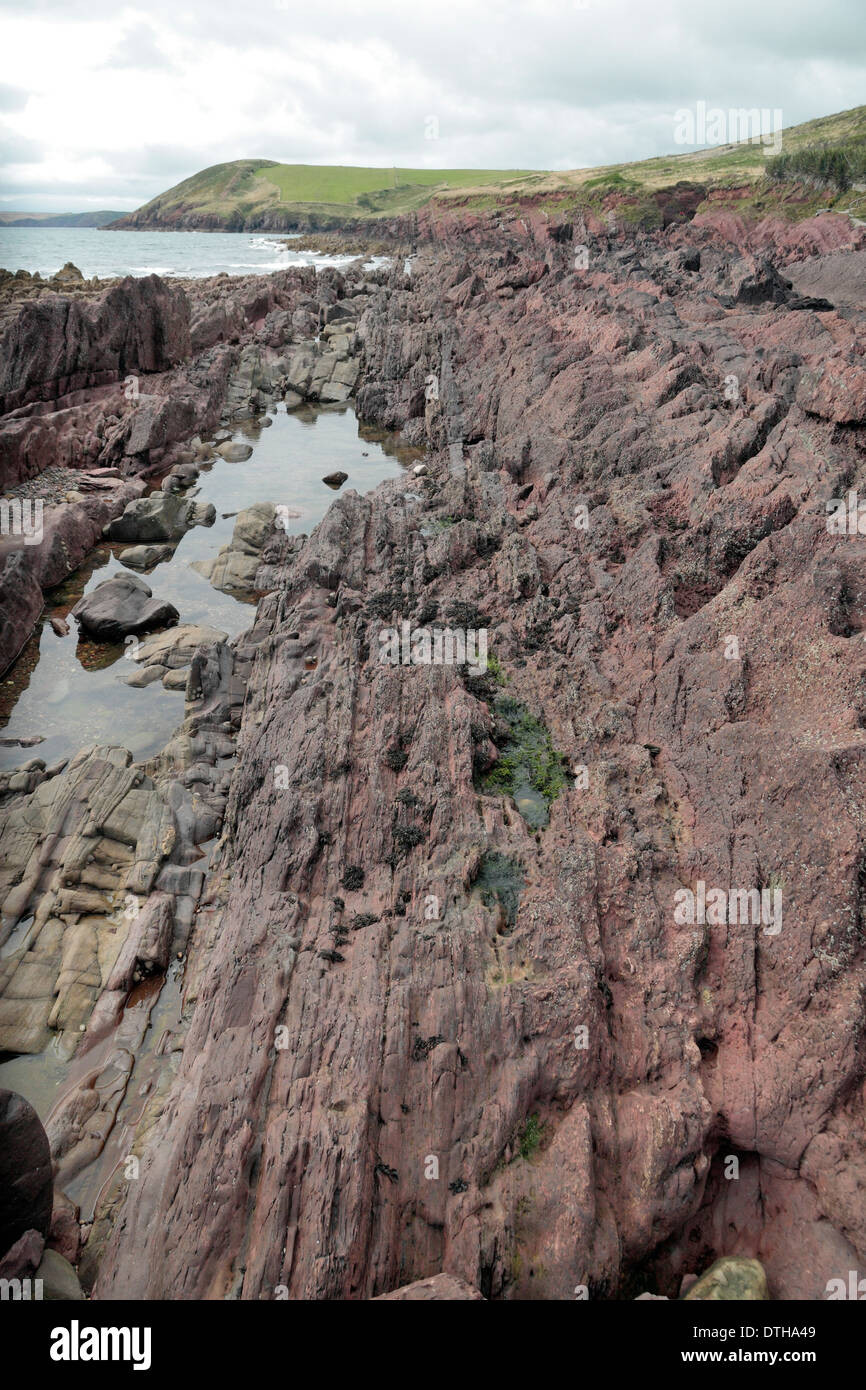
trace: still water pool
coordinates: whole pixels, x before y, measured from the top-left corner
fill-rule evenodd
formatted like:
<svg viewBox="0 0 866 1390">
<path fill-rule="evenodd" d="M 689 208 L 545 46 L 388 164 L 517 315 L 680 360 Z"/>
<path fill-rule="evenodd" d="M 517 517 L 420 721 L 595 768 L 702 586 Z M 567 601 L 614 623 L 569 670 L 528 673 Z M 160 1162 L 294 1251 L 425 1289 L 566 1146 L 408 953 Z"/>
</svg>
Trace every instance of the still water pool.
<svg viewBox="0 0 866 1390">
<path fill-rule="evenodd" d="M 157 597 L 169 599 L 179 611 L 179 623 L 209 624 L 233 637 L 251 625 L 255 614 L 252 604 L 216 591 L 191 563 L 212 558 L 230 541 L 237 512 L 259 501 L 283 503 L 300 516 L 289 523 L 291 534 L 310 533 L 334 499 L 334 492 L 321 479 L 338 468 L 349 475 L 341 490 L 368 491 L 418 457 L 418 451 L 402 448 L 394 436 L 359 426 L 353 410 L 347 407 L 306 408 L 288 412 L 280 405 L 269 427 L 252 421 L 237 428 L 232 438 L 252 444 L 254 454 L 244 463 L 228 463 L 219 457 L 204 465 L 196 487 L 184 494 L 214 505 L 217 514 L 214 526 L 192 528 L 177 545 L 172 557 L 142 576 Z M 39 737 L 44 741 L 32 747 L 0 746 L 0 767 L 16 766 L 36 756 L 50 765 L 88 745 L 109 743 L 129 748 L 137 761 L 159 752 L 183 717 L 183 691 L 166 691 L 159 682 L 137 690 L 122 682 L 131 669 L 123 646 L 80 640 L 74 618 L 68 636 L 57 636 L 50 625 L 50 617 L 66 618 L 79 597 L 118 571 L 128 572 L 118 558 L 128 543 L 99 546 L 66 582 L 46 594 L 46 606 L 38 628 L 0 686 L 0 736 L 6 739 Z"/>
</svg>

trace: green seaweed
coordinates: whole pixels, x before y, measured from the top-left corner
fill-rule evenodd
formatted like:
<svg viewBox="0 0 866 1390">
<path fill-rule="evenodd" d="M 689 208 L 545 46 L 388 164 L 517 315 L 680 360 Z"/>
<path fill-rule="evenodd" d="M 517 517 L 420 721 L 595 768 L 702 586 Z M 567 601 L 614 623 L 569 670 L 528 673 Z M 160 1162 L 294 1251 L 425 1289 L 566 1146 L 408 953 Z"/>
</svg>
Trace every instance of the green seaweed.
<svg viewBox="0 0 866 1390">
<path fill-rule="evenodd" d="M 541 1144 L 544 1132 L 544 1126 L 536 1113 L 528 1117 L 522 1131 L 518 1137 L 518 1145 L 520 1156 L 525 1160 L 531 1159 Z"/>
<path fill-rule="evenodd" d="M 497 762 L 489 772 L 480 776 L 481 789 L 502 792 L 512 797 L 528 824 L 534 828 L 546 826 L 549 820 L 549 806 L 566 784 L 566 770 L 563 758 L 553 747 L 550 735 L 545 725 L 522 704 L 511 696 L 501 695 L 494 701 L 494 709 L 499 722 L 507 731 Z"/>
</svg>

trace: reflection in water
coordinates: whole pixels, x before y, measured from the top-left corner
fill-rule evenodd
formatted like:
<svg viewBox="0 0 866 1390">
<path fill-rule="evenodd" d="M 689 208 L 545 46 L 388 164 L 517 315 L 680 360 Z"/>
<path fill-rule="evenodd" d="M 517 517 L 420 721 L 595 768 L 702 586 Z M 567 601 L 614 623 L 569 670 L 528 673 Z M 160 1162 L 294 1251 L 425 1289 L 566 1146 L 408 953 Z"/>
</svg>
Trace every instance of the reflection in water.
<svg viewBox="0 0 866 1390">
<path fill-rule="evenodd" d="M 231 540 L 236 512 L 258 501 L 282 502 L 292 515 L 287 527 L 291 534 L 310 533 L 334 499 L 322 476 L 339 468 L 350 476 L 341 490 L 367 491 L 419 456 L 418 451 L 402 448 L 392 434 L 358 427 L 353 410 L 346 407 L 278 411 L 269 427 L 253 420 L 237 428 L 233 437 L 254 444 L 253 456 L 244 463 L 227 463 L 219 457 L 204 466 L 197 485 L 186 494 L 214 504 L 217 516 L 212 528 L 196 527 L 179 541 L 171 557 L 143 576 L 156 597 L 169 599 L 179 611 L 181 623 L 203 623 L 235 637 L 254 620 L 250 603 L 217 591 L 190 565 L 211 558 Z M 129 669 L 124 645 L 80 640 L 74 618 L 67 636 L 58 636 L 50 626 L 50 617 L 66 618 L 79 597 L 124 568 L 118 558 L 128 543 L 101 544 L 74 574 L 46 595 L 46 609 L 39 627 L 4 680 L 0 692 L 0 727 L 5 738 L 40 737 L 43 741 L 34 747 L 0 746 L 0 767 L 17 766 L 37 756 L 49 766 L 87 746 L 106 742 L 130 748 L 137 761 L 154 755 L 165 743 L 183 716 L 183 692 L 165 690 L 159 681 L 138 690 L 122 683 Z"/>
<path fill-rule="evenodd" d="M 292 515 L 287 527 L 291 534 L 310 533 L 335 498 L 321 478 L 339 468 L 349 475 L 341 490 L 365 492 L 418 458 L 420 451 L 403 448 L 391 434 L 359 427 L 350 407 L 288 412 L 281 407 L 270 426 L 253 422 L 238 427 L 233 437 L 254 443 L 253 455 L 246 463 L 230 464 L 218 457 L 204 466 L 197 485 L 186 494 L 214 504 L 217 516 L 212 528 L 194 528 L 177 545 L 171 555 L 144 577 L 155 595 L 175 603 L 182 623 L 208 624 L 234 636 L 250 625 L 255 610 L 248 603 L 216 591 L 191 563 L 212 558 L 230 541 L 237 512 L 259 500 L 284 504 Z M 93 744 L 111 744 L 129 748 L 138 761 L 162 748 L 183 717 L 183 693 L 164 690 L 159 682 L 140 689 L 125 686 L 122 679 L 130 668 L 124 645 L 79 640 L 76 621 L 70 620 L 67 636 L 55 634 L 49 619 L 66 618 L 79 597 L 124 568 L 118 558 L 127 544 L 100 545 L 74 574 L 47 594 L 44 618 L 0 687 L 0 727 L 5 738 L 42 738 L 34 747 L 0 746 L 0 767 L 18 765 L 36 756 L 49 765 Z M 56 1036 L 41 1055 L 0 1056 L 0 1084 L 27 1097 L 45 1122 L 67 1092 L 106 1065 L 103 1083 L 121 1095 L 116 1121 L 101 1157 L 66 1182 L 67 1195 L 81 1204 L 83 1220 L 90 1219 L 94 1206 L 123 1158 L 141 1111 L 156 1088 L 167 1085 L 180 1057 L 178 1041 L 182 1007 L 182 967 L 174 961 L 166 978 L 149 979 L 131 993 L 118 1026 L 90 1051 L 69 1061 Z M 21 922 L 2 954 L 22 948 L 33 917 Z M 111 1065 L 111 1058 L 134 1058 L 131 1074 Z M 199 847 L 207 859 L 215 842 Z"/>
</svg>

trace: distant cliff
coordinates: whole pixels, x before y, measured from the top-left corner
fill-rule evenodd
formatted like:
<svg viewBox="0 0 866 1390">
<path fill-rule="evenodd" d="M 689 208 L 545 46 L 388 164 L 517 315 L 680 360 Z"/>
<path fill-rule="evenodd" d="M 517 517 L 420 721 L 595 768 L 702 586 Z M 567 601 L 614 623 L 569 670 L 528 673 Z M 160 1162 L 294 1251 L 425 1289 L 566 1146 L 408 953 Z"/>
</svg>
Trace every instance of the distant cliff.
<svg viewBox="0 0 866 1390">
<path fill-rule="evenodd" d="M 125 216 L 123 212 L 112 210 L 93 211 L 95 212 L 71 213 L 44 216 L 37 214 L 7 214 L 0 216 L 0 227 L 83 227 L 100 228 Z"/>
</svg>

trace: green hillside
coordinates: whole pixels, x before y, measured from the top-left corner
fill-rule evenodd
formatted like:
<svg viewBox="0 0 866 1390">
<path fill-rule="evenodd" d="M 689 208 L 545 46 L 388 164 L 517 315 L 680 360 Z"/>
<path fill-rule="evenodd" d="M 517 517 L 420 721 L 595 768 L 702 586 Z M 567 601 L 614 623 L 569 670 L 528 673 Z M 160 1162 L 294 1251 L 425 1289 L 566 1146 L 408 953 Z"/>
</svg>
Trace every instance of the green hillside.
<svg viewBox="0 0 866 1390">
<path fill-rule="evenodd" d="M 126 227 L 153 225 L 210 225 L 228 228 L 247 226 L 288 225 L 294 217 L 300 225 L 324 226 L 352 219 L 395 215 L 417 208 L 438 192 L 483 187 L 521 187 L 532 171 L 512 170 L 441 170 L 348 166 L 287 165 L 264 159 L 250 159 L 212 166 L 173 187 L 115 225 Z"/>
<path fill-rule="evenodd" d="M 223 230 L 324 229 L 362 220 L 370 221 L 403 215 L 432 202 L 441 207 L 506 208 L 526 201 L 555 210 L 616 208 L 618 217 L 655 226 L 666 217 L 664 191 L 682 185 L 693 206 L 710 197 L 714 208 L 728 204 L 747 216 L 806 217 L 824 206 L 866 217 L 866 189 L 860 180 L 866 159 L 866 107 L 860 107 L 783 129 L 780 157 L 773 149 L 749 140 L 702 150 L 685 150 L 636 162 L 559 172 L 523 170 L 429 169 L 283 164 L 269 159 L 245 159 L 206 168 L 111 225 L 115 227 L 196 227 Z"/>
</svg>

